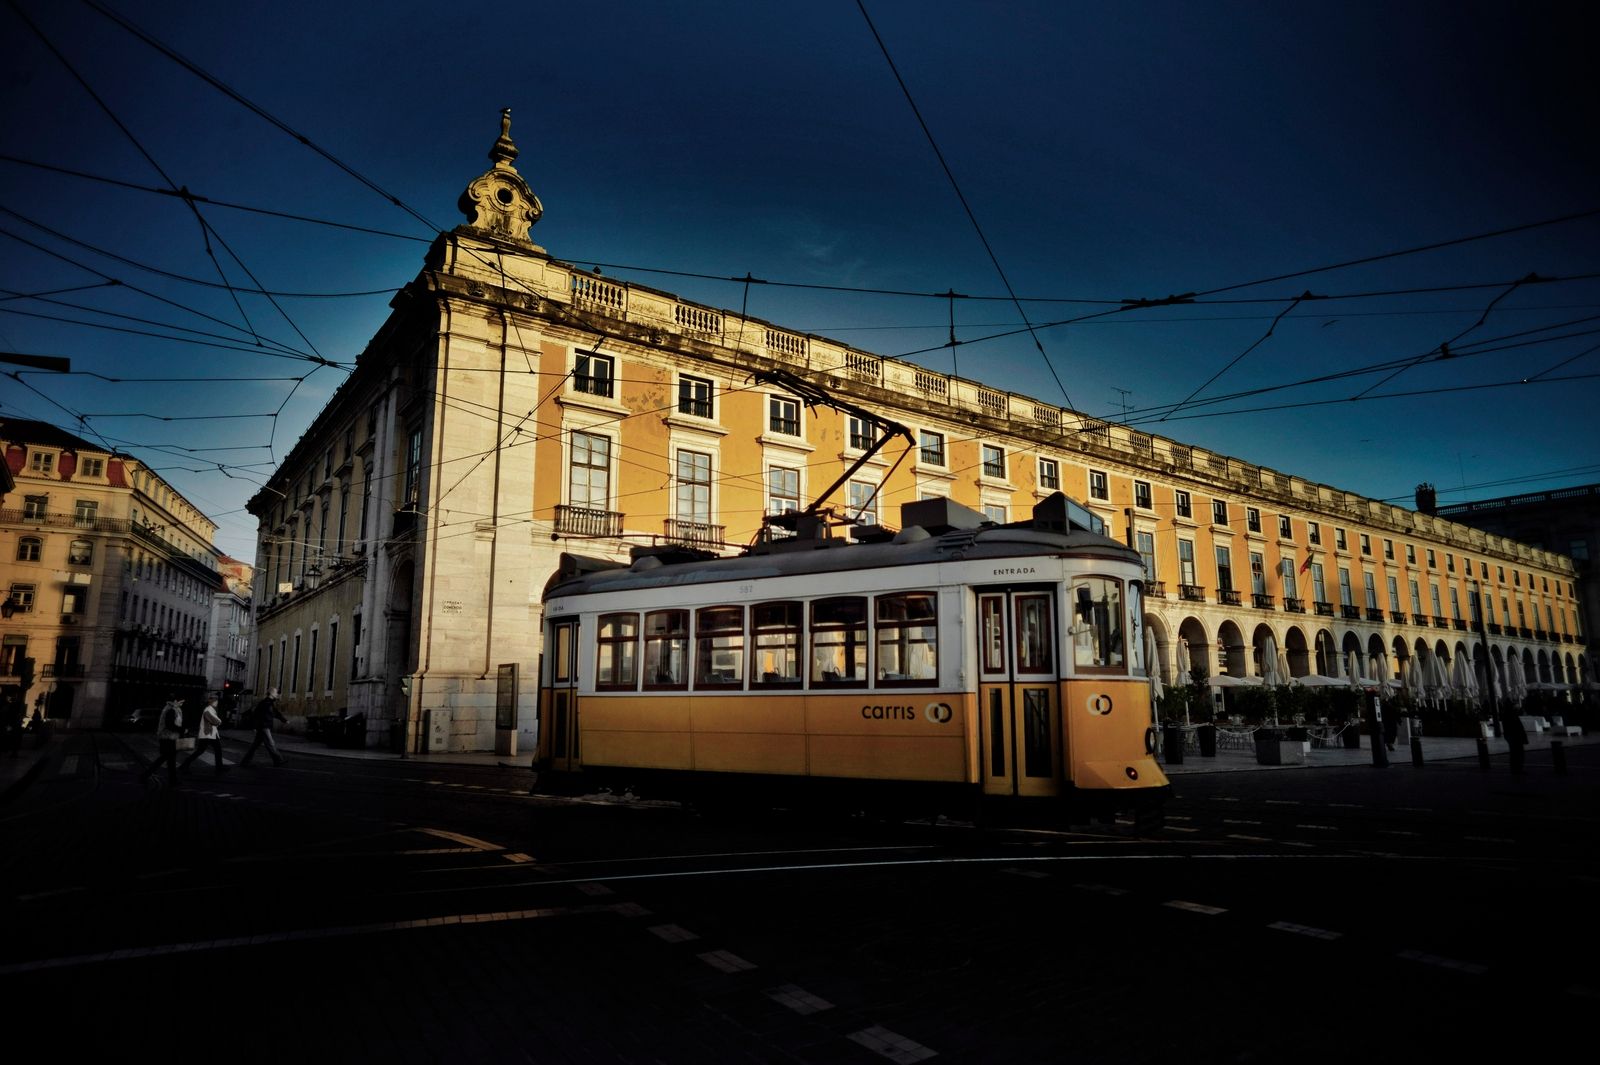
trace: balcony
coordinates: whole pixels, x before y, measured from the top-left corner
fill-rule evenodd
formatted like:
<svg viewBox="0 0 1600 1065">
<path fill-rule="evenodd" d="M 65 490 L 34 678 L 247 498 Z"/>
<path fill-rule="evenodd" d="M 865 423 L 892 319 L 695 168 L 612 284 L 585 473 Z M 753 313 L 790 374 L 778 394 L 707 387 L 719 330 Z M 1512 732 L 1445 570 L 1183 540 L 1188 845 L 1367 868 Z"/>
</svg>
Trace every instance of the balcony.
<svg viewBox="0 0 1600 1065">
<path fill-rule="evenodd" d="M 1365 612 L 1367 622 L 1382 623 L 1385 619 L 1385 613 L 1380 609 L 1372 607 L 1368 607 Z"/>
<path fill-rule="evenodd" d="M 1412 614 L 1412 622 L 1416 625 L 1425 627 L 1429 625 L 1430 620 L 1427 615 L 1416 614 Z"/>
<path fill-rule="evenodd" d="M 1319 616 L 1334 617 L 1334 609 L 1332 603 L 1317 600 L 1314 604 L 1314 613 Z"/>
<path fill-rule="evenodd" d="M 1204 602 L 1206 598 L 1204 586 L 1188 584 L 1179 584 L 1179 596 L 1181 600 L 1195 602 Z"/>
<path fill-rule="evenodd" d="M 1238 606 L 1242 604 L 1242 597 L 1240 592 L 1230 589 L 1218 589 L 1218 601 L 1221 605 Z"/>
<path fill-rule="evenodd" d="M 1498 636 L 1501 635 L 1502 629 L 1501 624 L 1490 622 L 1487 627 L 1489 634 Z"/>
<path fill-rule="evenodd" d="M 1452 618 L 1453 628 L 1459 631 L 1468 631 L 1468 625 L 1464 619 Z"/>
<path fill-rule="evenodd" d="M 1254 608 L 1273 611 L 1276 607 L 1274 598 L 1268 594 L 1260 593 L 1253 593 L 1252 596 Z"/>
<path fill-rule="evenodd" d="M 1518 630 L 1518 635 L 1524 639 L 1532 639 L 1532 630 L 1526 627 L 1520 627 Z"/>
<path fill-rule="evenodd" d="M 622 534 L 624 513 L 565 505 L 556 505 L 555 532 L 563 535 L 591 537 L 617 537 Z"/>
<path fill-rule="evenodd" d="M 613 398 L 613 382 L 611 377 L 607 376 L 573 374 L 573 387 L 576 392 L 608 398 Z"/>
<path fill-rule="evenodd" d="M 664 519 L 664 537 L 668 542 L 687 546 L 715 548 L 722 546 L 725 527 L 722 525 L 672 519 Z"/>
<path fill-rule="evenodd" d="M 1361 612 L 1360 608 L 1350 604 L 1341 604 L 1340 613 L 1341 617 L 1346 620 L 1361 620 Z"/>
<path fill-rule="evenodd" d="M 41 668 L 43 677 L 67 678 L 83 677 L 86 673 L 86 666 L 82 663 L 44 663 Z"/>
<path fill-rule="evenodd" d="M 1164 582 L 1158 581 L 1151 581 L 1146 584 L 1146 593 L 1147 597 L 1164 599 L 1168 596 Z"/>
<path fill-rule="evenodd" d="M 1390 611 L 1390 619 L 1393 624 L 1399 625 L 1403 625 L 1407 623 L 1407 615 L 1401 611 Z"/>
<path fill-rule="evenodd" d="M 1432 620 L 1434 627 L 1441 629 L 1446 629 L 1450 627 L 1449 619 L 1435 615 Z"/>
<path fill-rule="evenodd" d="M 1283 601 L 1284 605 L 1284 611 L 1292 613 L 1305 614 L 1305 609 L 1304 601 L 1298 598 L 1292 597 L 1285 597 Z"/>
<path fill-rule="evenodd" d="M 414 535 L 417 526 L 418 512 L 414 509 L 403 509 L 394 511 L 392 539 L 399 540 L 409 539 Z"/>
<path fill-rule="evenodd" d="M 1542 641 L 1547 639 L 1547 633 L 1543 630 L 1535 630 L 1534 638 Z"/>
</svg>

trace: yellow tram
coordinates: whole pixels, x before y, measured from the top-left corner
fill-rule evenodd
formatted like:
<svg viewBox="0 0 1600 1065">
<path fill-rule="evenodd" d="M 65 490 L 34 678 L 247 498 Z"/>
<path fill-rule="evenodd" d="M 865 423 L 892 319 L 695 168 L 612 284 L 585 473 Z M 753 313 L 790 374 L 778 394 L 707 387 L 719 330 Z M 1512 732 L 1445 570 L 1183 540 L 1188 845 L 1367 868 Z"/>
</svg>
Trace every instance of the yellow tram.
<svg viewBox="0 0 1600 1065">
<path fill-rule="evenodd" d="M 566 555 L 544 594 L 546 637 L 540 680 L 539 764 L 555 772 L 579 772 L 640 789 L 669 788 L 680 794 L 779 795 L 793 801 L 882 800 L 970 815 L 977 802 L 1157 814 L 1171 787 L 1157 764 L 1142 620 L 1143 567 L 1139 554 L 1105 535 L 1100 519 L 1059 493 L 1038 504 L 1030 521 L 999 525 L 949 500 L 926 500 L 903 507 L 903 529 L 851 544 L 816 525 L 727 559 L 668 549 L 636 549 L 632 565 Z"/>
</svg>

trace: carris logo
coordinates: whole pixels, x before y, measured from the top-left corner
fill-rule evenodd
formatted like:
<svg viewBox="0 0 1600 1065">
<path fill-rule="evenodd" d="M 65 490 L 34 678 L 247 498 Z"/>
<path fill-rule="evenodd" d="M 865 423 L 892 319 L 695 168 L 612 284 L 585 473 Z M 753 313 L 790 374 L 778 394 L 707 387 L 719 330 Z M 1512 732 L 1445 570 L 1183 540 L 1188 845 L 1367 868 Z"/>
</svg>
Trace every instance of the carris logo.
<svg viewBox="0 0 1600 1065">
<path fill-rule="evenodd" d="M 1099 716 L 1108 716 L 1113 710 L 1113 700 L 1109 695 L 1102 693 L 1089 696 L 1086 701 L 1086 708 L 1089 713 Z"/>
<path fill-rule="evenodd" d="M 925 716 L 931 723 L 943 724 L 950 722 L 953 717 L 953 709 L 948 703 L 940 702 L 935 702 L 927 705 L 925 709 Z"/>
</svg>

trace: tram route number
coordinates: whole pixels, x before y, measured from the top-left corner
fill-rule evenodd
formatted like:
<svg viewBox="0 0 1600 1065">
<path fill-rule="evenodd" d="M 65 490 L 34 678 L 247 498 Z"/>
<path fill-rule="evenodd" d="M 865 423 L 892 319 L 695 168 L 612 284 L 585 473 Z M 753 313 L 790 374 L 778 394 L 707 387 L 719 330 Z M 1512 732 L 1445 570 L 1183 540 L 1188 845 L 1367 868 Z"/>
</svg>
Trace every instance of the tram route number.
<svg viewBox="0 0 1600 1065">
<path fill-rule="evenodd" d="M 868 704 L 861 707 L 861 715 L 864 720 L 894 720 L 910 722 L 916 720 L 918 708 L 912 705 L 892 705 Z M 952 707 L 946 702 L 932 702 L 922 709 L 922 716 L 933 724 L 945 724 L 950 722 L 954 715 Z"/>
</svg>

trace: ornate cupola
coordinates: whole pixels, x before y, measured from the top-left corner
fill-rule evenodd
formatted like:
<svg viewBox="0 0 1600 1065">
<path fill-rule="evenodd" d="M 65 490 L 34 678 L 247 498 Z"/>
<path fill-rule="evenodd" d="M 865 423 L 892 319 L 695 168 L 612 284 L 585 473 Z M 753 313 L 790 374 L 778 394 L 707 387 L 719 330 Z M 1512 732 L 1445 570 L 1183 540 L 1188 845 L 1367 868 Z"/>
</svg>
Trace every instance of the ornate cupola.
<svg viewBox="0 0 1600 1065">
<path fill-rule="evenodd" d="M 519 153 L 510 136 L 511 110 L 507 108 L 501 112 L 501 132 L 488 154 L 494 166 L 467 185 L 458 202 L 458 207 L 466 217 L 470 226 L 504 238 L 528 243 L 531 226 L 539 220 L 543 210 L 540 201 L 512 164 Z"/>
</svg>

